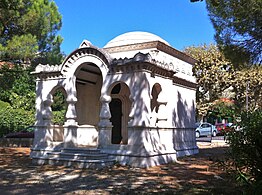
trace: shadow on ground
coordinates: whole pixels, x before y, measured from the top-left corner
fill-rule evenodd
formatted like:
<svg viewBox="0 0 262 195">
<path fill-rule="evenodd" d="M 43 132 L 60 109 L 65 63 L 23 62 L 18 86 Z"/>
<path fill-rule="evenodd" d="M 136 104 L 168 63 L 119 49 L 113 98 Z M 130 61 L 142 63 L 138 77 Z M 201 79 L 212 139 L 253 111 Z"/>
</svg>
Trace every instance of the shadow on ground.
<svg viewBox="0 0 262 195">
<path fill-rule="evenodd" d="M 88 170 L 76 169 L 58 166 L 52 166 L 48 165 L 42 166 L 32 166 L 29 157 L 29 148 L 0 148 L 0 190 L 1 194 L 90 194 L 152 194 L 156 193 L 167 194 L 239 194 L 241 192 L 235 185 L 223 164 L 227 159 L 226 155 L 227 147 L 200 148 L 200 153 L 194 156 L 179 158 L 178 162 L 146 169 L 142 169 L 127 167 L 116 166 L 101 170 Z"/>
</svg>

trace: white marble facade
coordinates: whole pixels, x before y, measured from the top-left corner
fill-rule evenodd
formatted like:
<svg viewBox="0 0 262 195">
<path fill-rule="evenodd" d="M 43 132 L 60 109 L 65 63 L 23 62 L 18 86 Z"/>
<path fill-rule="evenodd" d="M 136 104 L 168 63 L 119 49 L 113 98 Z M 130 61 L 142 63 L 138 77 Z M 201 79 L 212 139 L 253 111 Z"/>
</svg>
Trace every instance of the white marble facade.
<svg viewBox="0 0 262 195">
<path fill-rule="evenodd" d="M 167 42 L 154 34 L 143 32 L 130 32 L 119 36 L 110 41 L 103 48 L 99 48 L 84 40 L 79 47 L 68 56 L 61 65 L 38 65 L 33 73 L 36 77 L 36 127 L 34 143 L 31 153 L 31 157 L 45 155 L 45 153 L 59 148 L 82 147 L 97 147 L 102 151 L 116 157 L 120 164 L 138 167 L 147 167 L 176 161 L 177 156 L 190 155 L 198 152 L 195 139 L 195 100 L 196 86 L 195 79 L 192 74 L 192 68 L 195 60 L 170 46 Z M 67 108 L 64 125 L 59 127 L 52 124 L 52 113 L 51 106 L 53 102 L 53 94 L 59 88 L 63 90 L 66 98 Z M 54 139 L 54 134 L 60 134 L 60 139 Z"/>
</svg>

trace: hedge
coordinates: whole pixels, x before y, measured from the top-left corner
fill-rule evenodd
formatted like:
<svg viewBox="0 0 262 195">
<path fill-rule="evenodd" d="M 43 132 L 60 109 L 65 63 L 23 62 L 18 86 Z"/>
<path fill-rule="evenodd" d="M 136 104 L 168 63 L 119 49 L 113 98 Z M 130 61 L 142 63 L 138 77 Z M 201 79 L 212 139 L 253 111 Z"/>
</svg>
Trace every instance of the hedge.
<svg viewBox="0 0 262 195">
<path fill-rule="evenodd" d="M 27 127 L 28 126 L 33 125 L 35 120 L 34 113 L 30 111 L 26 111 L 22 109 L 15 109 L 13 108 L 7 103 L 0 101 L 0 137 L 1 137 L 5 134 L 12 132 L 15 132 L 20 131 Z"/>
</svg>

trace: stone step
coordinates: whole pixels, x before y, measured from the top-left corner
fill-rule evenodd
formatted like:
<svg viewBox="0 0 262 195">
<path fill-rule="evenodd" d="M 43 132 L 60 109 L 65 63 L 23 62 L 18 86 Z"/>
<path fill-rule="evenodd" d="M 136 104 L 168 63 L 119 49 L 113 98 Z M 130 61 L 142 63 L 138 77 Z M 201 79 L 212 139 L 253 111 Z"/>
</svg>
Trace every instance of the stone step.
<svg viewBox="0 0 262 195">
<path fill-rule="evenodd" d="M 34 165 L 35 164 L 41 165 L 46 164 L 56 165 L 73 166 L 79 168 L 94 168 L 99 169 L 105 167 L 115 165 L 113 164 L 117 161 L 115 159 L 109 158 L 108 154 L 104 153 L 101 153 L 100 149 L 92 148 L 64 148 L 59 151 L 47 152 L 45 156 L 36 157 L 32 159 Z"/>
<path fill-rule="evenodd" d="M 95 160 L 108 159 L 108 155 L 103 153 L 92 153 L 88 154 L 82 153 L 74 153 L 58 152 L 50 152 L 46 154 L 50 157 L 61 158 L 76 159 L 89 160 L 87 159 Z"/>
<path fill-rule="evenodd" d="M 101 149 L 93 148 L 63 148 L 61 151 L 61 152 L 66 153 L 75 153 L 90 154 L 94 154 L 101 153 L 100 150 Z"/>
<path fill-rule="evenodd" d="M 69 167 L 85 168 L 96 169 L 100 169 L 106 167 L 113 166 L 115 163 L 115 159 L 111 159 L 95 160 L 90 160 L 72 159 L 67 158 L 43 157 L 40 157 L 32 159 L 34 164 L 44 164 L 57 165 Z"/>
</svg>

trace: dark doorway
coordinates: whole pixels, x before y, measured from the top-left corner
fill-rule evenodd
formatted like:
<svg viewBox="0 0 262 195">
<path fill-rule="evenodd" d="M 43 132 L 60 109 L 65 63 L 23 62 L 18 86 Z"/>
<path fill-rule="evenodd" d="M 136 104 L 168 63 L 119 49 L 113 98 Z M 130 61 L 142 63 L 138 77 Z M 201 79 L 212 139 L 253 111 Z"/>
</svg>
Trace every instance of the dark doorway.
<svg viewBox="0 0 262 195">
<path fill-rule="evenodd" d="M 113 98 L 111 102 L 109 103 L 111 115 L 111 117 L 110 121 L 111 121 L 113 126 L 112 129 L 112 135 L 111 140 L 112 144 L 120 144 L 122 139 L 121 131 L 122 123 L 122 104 L 121 100 L 117 98 Z"/>
</svg>

